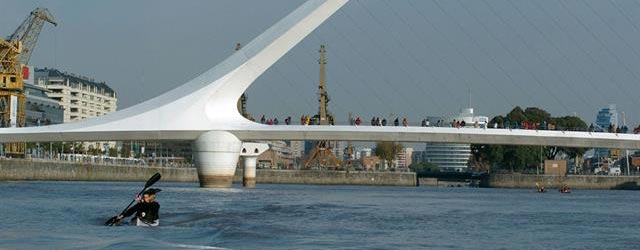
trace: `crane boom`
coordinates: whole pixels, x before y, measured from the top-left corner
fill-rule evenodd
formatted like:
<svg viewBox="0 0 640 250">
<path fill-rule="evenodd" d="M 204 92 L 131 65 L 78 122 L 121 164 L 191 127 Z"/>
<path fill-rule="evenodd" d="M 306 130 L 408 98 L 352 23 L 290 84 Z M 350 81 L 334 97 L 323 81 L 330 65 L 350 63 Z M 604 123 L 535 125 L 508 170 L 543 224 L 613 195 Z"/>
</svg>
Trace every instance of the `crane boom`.
<svg viewBox="0 0 640 250">
<path fill-rule="evenodd" d="M 22 42 L 22 51 L 18 58 L 18 63 L 26 65 L 28 62 L 34 49 L 45 21 L 57 26 L 57 23 L 54 18 L 46 8 L 35 8 L 30 14 L 20 25 L 11 36 L 9 36 L 7 40 L 14 43 L 17 42 Z"/>
<path fill-rule="evenodd" d="M 0 127 L 24 127 L 26 120 L 26 97 L 24 89 L 23 74 L 25 67 L 29 60 L 45 21 L 57 26 L 57 24 L 51 14 L 44 8 L 35 8 L 30 14 L 20 25 L 12 35 L 5 40 L 0 38 Z M 25 156 L 26 143 L 22 142 L 0 144 L 0 155 L 20 158 Z"/>
</svg>

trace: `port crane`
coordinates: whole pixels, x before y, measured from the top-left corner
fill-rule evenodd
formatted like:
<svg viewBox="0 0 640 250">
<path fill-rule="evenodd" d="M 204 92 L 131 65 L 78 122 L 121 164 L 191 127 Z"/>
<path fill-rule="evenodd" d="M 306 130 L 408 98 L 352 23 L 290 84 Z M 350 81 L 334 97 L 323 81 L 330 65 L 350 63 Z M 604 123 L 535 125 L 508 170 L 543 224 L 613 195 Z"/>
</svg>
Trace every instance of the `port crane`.
<svg viewBox="0 0 640 250">
<path fill-rule="evenodd" d="M 45 22 L 47 22 L 57 26 L 57 23 L 53 17 L 46 8 L 35 8 L 29 15 L 18 27 L 13 33 L 5 39 L 0 38 L 0 127 L 22 127 L 25 125 L 26 99 L 24 92 L 24 86 L 23 79 L 28 76 L 29 71 L 27 65 L 38 39 L 40 33 Z M 5 155 L 12 157 L 24 157 L 25 149 L 25 143 L 16 142 L 18 143 L 7 143 L 2 145 Z"/>
<path fill-rule="evenodd" d="M 325 56 L 326 50 L 324 45 L 321 45 L 319 50 L 320 54 L 319 64 L 320 68 L 319 93 L 318 102 L 319 100 L 319 107 L 318 114 L 314 115 L 313 119 L 317 125 L 333 125 L 334 121 L 334 117 L 328 110 L 329 97 L 326 88 L 326 60 Z M 336 168 L 340 168 L 341 162 L 332 152 L 334 147 L 335 142 L 322 140 L 314 142 L 316 147 L 310 152 L 308 159 L 304 163 L 305 168 L 309 168 L 312 166 L 324 167 L 328 166 L 332 166 Z"/>
</svg>

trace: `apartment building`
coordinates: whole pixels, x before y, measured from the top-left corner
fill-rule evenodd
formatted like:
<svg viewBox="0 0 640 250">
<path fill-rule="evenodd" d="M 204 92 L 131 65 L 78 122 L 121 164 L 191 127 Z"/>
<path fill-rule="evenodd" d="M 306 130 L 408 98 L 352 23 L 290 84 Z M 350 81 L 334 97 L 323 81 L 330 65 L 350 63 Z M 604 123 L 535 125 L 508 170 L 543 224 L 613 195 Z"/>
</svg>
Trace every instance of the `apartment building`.
<svg viewBox="0 0 640 250">
<path fill-rule="evenodd" d="M 48 97 L 55 100 L 64 107 L 64 123 L 73 122 L 93 117 L 101 116 L 116 111 L 117 107 L 117 97 L 115 91 L 103 82 L 98 82 L 90 78 L 60 71 L 60 70 L 48 68 L 38 69 L 35 69 L 34 85 L 46 88 L 49 92 L 47 93 Z"/>
</svg>

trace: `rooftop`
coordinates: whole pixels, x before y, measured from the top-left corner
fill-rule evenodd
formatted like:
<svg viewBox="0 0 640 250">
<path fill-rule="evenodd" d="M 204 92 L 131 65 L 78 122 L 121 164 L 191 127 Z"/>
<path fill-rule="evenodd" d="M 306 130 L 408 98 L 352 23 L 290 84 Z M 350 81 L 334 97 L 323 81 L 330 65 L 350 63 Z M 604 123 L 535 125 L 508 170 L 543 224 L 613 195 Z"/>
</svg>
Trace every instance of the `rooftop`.
<svg viewBox="0 0 640 250">
<path fill-rule="evenodd" d="M 68 79 L 72 82 L 81 83 L 85 84 L 99 88 L 104 89 L 105 94 L 109 94 L 110 95 L 115 96 L 115 91 L 111 88 L 104 82 L 98 82 L 93 79 L 83 76 L 78 75 L 71 73 L 61 71 L 57 69 L 47 68 L 36 68 L 33 70 L 37 73 L 47 73 L 48 77 L 64 78 Z"/>
</svg>

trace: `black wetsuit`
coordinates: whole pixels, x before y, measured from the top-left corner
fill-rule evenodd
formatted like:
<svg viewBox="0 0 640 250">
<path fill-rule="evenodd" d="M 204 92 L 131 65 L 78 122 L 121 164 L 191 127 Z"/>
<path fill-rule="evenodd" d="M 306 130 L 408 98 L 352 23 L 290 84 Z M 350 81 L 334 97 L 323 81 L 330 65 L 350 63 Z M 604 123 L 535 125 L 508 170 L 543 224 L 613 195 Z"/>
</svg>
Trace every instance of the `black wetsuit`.
<svg viewBox="0 0 640 250">
<path fill-rule="evenodd" d="M 147 203 L 145 202 L 140 202 L 135 205 L 127 210 L 123 215 L 125 217 L 131 216 L 135 213 L 137 218 L 146 223 L 154 223 L 159 217 L 159 211 L 160 205 L 156 202 Z"/>
</svg>

